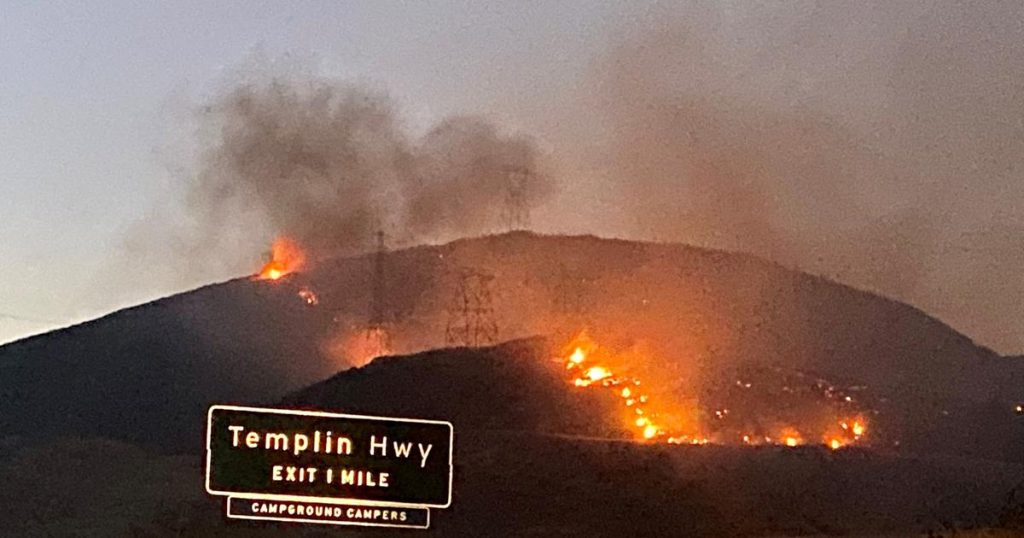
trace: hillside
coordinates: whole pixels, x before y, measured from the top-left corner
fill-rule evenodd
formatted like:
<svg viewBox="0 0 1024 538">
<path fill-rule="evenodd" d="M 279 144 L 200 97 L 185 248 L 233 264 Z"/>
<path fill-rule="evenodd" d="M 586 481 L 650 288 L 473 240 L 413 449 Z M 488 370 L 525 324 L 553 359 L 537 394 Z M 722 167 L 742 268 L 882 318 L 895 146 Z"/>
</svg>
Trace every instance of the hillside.
<svg viewBox="0 0 1024 538">
<path fill-rule="evenodd" d="M 644 348 L 653 376 L 678 380 L 683 387 L 698 385 L 706 373 L 748 364 L 776 365 L 813 372 L 838 382 L 862 384 L 911 410 L 906 428 L 944 412 L 976 413 L 975 406 L 1002 406 L 1021 397 L 1024 375 L 1021 361 L 1002 358 L 913 307 L 746 256 L 679 245 L 513 233 L 395 251 L 386 255 L 386 304 L 394 353 L 409 353 L 443 346 L 451 301 L 459 295 L 460 271 L 469 268 L 494 275 L 489 290 L 499 340 L 549 334 L 556 341 L 586 327 L 603 341 Z M 324 261 L 309 271 L 272 282 L 237 279 L 130 308 L 81 325 L 0 346 L 0 428 L 8 434 L 44 438 L 60 435 L 103 436 L 170 451 L 195 450 L 205 408 L 212 402 L 269 402 L 363 360 L 353 350 L 370 309 L 373 256 Z M 319 303 L 311 306 L 296 295 L 303 287 L 316 293 Z"/>
<path fill-rule="evenodd" d="M 452 507 L 434 512 L 429 536 L 767 536 L 831 535 L 844 536 L 914 536 L 930 531 L 1024 524 L 1006 519 L 1020 500 L 1008 494 L 1024 480 L 1021 462 L 999 462 L 957 457 L 923 456 L 857 448 L 832 451 L 820 446 L 697 446 L 641 443 L 622 438 L 605 407 L 607 394 L 565 387 L 562 364 L 550 360 L 550 344 L 538 338 L 485 348 L 436 350 L 409 356 L 384 357 L 292 393 L 279 402 L 286 406 L 449 419 L 455 426 L 454 495 Z M 0 533 L 30 536 L 76 532 L 109 535 L 134 534 L 151 536 L 320 536 L 336 530 L 225 520 L 220 501 L 203 496 L 201 458 L 155 455 L 121 443 L 98 440 L 0 444 L 0 481 L 9 486 L 0 497 Z M 56 465 L 61 472 L 39 476 L 38 469 Z M 385 536 L 386 532 L 345 531 L 351 535 Z M 84 490 L 97 502 L 77 503 Z"/>
</svg>

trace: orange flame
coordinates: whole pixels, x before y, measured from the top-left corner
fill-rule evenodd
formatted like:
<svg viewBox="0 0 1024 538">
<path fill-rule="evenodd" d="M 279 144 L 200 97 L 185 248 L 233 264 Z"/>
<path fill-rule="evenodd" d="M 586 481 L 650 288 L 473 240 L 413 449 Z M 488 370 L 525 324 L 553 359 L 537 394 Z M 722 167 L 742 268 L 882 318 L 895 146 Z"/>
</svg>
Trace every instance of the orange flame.
<svg viewBox="0 0 1024 538">
<path fill-rule="evenodd" d="M 626 418 L 625 423 L 639 441 L 654 441 L 675 444 L 705 445 L 712 441 L 701 432 L 706 432 L 698 409 L 688 409 L 686 405 L 666 407 L 656 391 L 652 400 L 651 393 L 635 374 L 625 374 L 618 369 L 626 355 L 614 353 L 597 345 L 581 332 L 564 350 L 559 360 L 563 361 L 569 377 L 568 381 L 577 387 L 603 389 L 614 395 L 621 403 Z M 867 432 L 867 422 L 862 414 L 846 418 L 836 417 L 830 426 L 811 435 L 806 425 L 779 424 L 775 435 L 762 435 L 767 432 L 736 432 L 723 438 L 720 434 L 713 434 L 714 442 L 741 442 L 745 445 L 772 444 L 795 447 L 815 442 L 834 450 L 862 442 Z M 734 413 L 727 408 L 713 410 L 714 420 L 724 420 Z M 738 386 L 749 388 L 750 384 L 737 381 Z"/>
<path fill-rule="evenodd" d="M 298 271 L 305 265 L 306 257 L 300 246 L 294 241 L 282 235 L 274 240 L 271 251 L 271 260 L 263 266 L 256 278 L 262 280 L 277 280 L 291 273 Z"/>
<path fill-rule="evenodd" d="M 628 423 L 634 430 L 638 440 L 649 441 L 664 437 L 668 434 L 658 422 L 657 413 L 649 413 L 645 407 L 649 400 L 649 396 L 640 392 L 641 383 L 638 378 L 619 375 L 604 360 L 614 358 L 588 339 L 582 332 L 567 349 L 573 351 L 563 358 L 567 370 L 574 373 L 571 382 L 577 387 L 597 387 L 607 390 L 620 399 L 624 407 L 630 410 Z M 669 438 L 667 442 L 674 442 L 683 439 L 690 440 L 689 435 L 678 438 Z"/>
</svg>

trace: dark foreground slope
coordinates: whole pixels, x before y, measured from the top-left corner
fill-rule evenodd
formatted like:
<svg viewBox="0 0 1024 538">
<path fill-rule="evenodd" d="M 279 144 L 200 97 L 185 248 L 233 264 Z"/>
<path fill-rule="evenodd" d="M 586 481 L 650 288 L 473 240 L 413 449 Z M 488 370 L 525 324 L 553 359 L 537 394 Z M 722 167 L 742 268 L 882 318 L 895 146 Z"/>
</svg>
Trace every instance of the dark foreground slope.
<svg viewBox="0 0 1024 538">
<path fill-rule="evenodd" d="M 571 391 L 564 378 L 564 366 L 545 339 L 534 338 L 510 342 L 496 347 L 439 349 L 408 356 L 381 357 L 361 368 L 350 369 L 287 396 L 280 403 L 289 408 L 313 408 L 360 414 L 378 414 L 450 421 L 460 430 L 571 434 L 581 436 L 628 437 L 629 433 L 615 420 L 616 402 L 607 400 L 595 391 Z"/>
<path fill-rule="evenodd" d="M 1024 398 L 1024 370 L 1020 361 L 999 357 L 916 308 L 746 256 L 677 245 L 643 243 L 585 237 L 550 237 L 516 233 L 394 251 L 386 257 L 387 303 L 395 352 L 408 353 L 442 346 L 466 269 L 493 275 L 488 288 L 500 340 L 539 334 L 564 336 L 585 326 L 602 342 L 643 342 L 660 369 L 657 376 L 694 385 L 701 365 L 724 368 L 747 364 L 777 364 L 813 372 L 847 385 L 862 384 L 897 399 L 893 406 L 913 411 L 902 428 L 908 430 L 954 412 L 981 419 L 1009 411 L 1008 402 Z M 103 436 L 167 450 L 197 450 L 205 409 L 210 403 L 267 403 L 363 359 L 351 345 L 368 317 L 373 261 L 370 256 L 323 262 L 308 272 L 271 283 L 239 279 L 127 309 L 88 323 L 0 347 L 0 429 L 8 434 L 47 439 L 61 435 Z M 319 304 L 308 305 L 296 295 L 303 287 L 317 292 Z M 938 446 L 956 432 L 945 432 L 924 446 Z M 988 456 L 1005 458 L 1005 447 Z"/>
<path fill-rule="evenodd" d="M 284 404 L 295 407 L 452 420 L 455 428 L 454 494 L 451 508 L 433 512 L 431 536 L 913 536 L 932 530 L 1002 526 L 1011 537 L 1013 507 L 1024 499 L 1008 495 L 1024 478 L 1024 466 L 1018 463 L 900 454 L 889 451 L 762 447 L 687 446 L 636 443 L 620 438 L 600 393 L 567 388 L 560 365 L 546 360 L 551 353 L 543 339 L 531 339 L 483 349 L 438 350 L 411 356 L 383 358 L 286 396 Z M 200 458 L 159 456 L 122 443 L 97 440 L 70 440 L 40 444 L 0 444 L 0 535 L 33 536 L 62 535 L 226 536 L 391 535 L 360 530 L 310 529 L 287 525 L 225 520 L 221 501 L 204 496 Z"/>
<path fill-rule="evenodd" d="M 833 451 L 817 446 L 791 448 L 771 447 L 682 446 L 631 442 L 619 427 L 606 393 L 577 390 L 567 386 L 561 361 L 550 361 L 553 349 L 541 339 L 531 339 L 490 348 L 438 350 L 412 356 L 382 358 L 361 369 L 350 370 L 284 398 L 285 406 L 452 420 L 456 430 L 457 474 L 454 509 L 435 515 L 439 532 L 468 535 L 485 528 L 517 535 L 712 535 L 910 533 L 945 528 L 995 525 L 1008 506 L 1007 494 L 1024 479 L 1024 462 L 1002 463 L 977 459 L 920 455 L 883 447 Z M 977 443 L 1001 443 L 992 433 L 979 432 Z M 951 429 L 976 431 L 971 423 L 953 423 Z M 1014 435 L 1024 434 L 1024 424 L 1016 424 Z"/>
</svg>

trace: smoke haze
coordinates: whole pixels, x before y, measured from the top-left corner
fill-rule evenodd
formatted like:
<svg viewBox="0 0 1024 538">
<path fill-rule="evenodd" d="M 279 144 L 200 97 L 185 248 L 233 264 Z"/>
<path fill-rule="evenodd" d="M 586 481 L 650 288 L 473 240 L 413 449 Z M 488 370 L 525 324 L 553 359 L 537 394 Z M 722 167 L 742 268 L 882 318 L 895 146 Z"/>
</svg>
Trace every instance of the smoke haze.
<svg viewBox="0 0 1024 538">
<path fill-rule="evenodd" d="M 1019 352 L 1024 343 L 1019 324 L 1024 287 L 1021 277 L 1024 195 L 1024 5 L 998 2 L 890 3 L 730 2 L 639 10 L 594 62 L 586 83 L 575 95 L 575 120 L 563 117 L 547 125 L 557 154 L 570 156 L 594 186 L 612 191 L 625 210 L 618 224 L 623 234 L 751 252 L 779 262 L 913 303 L 980 341 L 1004 352 Z M 558 127 L 574 121 L 586 123 L 571 130 Z"/>
<path fill-rule="evenodd" d="M 187 200 L 193 222 L 188 249 L 221 258 L 251 258 L 252 239 L 287 233 L 309 246 L 315 258 L 364 249 L 379 224 L 400 242 L 433 241 L 500 230 L 508 170 L 524 168 L 534 172 L 527 202 L 538 232 L 575 232 L 674 241 L 747 252 L 912 303 L 983 343 L 1008 354 L 1024 349 L 1024 333 L 1019 325 L 1024 284 L 1019 275 L 1024 227 L 1024 28 L 1024 5 L 1015 2 L 903 3 L 726 2 L 683 6 L 627 6 L 611 31 L 595 35 L 582 77 L 556 91 L 490 90 L 496 118 L 513 118 L 517 131 L 477 116 L 451 115 L 417 135 L 387 94 L 313 75 L 257 74 L 227 88 L 211 100 L 201 116 L 202 154 Z"/>
</svg>

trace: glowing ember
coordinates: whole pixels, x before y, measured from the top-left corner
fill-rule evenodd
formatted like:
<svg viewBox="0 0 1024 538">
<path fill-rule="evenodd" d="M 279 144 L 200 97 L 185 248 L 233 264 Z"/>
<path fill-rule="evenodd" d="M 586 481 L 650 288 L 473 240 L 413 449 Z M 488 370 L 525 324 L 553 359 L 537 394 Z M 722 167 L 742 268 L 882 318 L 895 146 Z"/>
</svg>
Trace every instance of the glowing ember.
<svg viewBox="0 0 1024 538">
<path fill-rule="evenodd" d="M 855 421 L 852 427 L 852 431 L 855 436 L 859 437 L 863 435 L 865 431 L 865 426 L 861 423 L 859 421 Z"/>
<path fill-rule="evenodd" d="M 656 436 L 659 430 L 655 426 L 651 425 L 647 425 L 643 430 L 642 434 L 645 439 L 650 439 Z"/>
<path fill-rule="evenodd" d="M 611 373 L 605 368 L 601 367 L 592 367 L 586 371 L 584 375 L 592 382 L 594 382 L 611 377 Z"/>
<path fill-rule="evenodd" d="M 289 274 L 299 270 L 304 266 L 306 258 L 304 253 L 297 243 L 287 237 L 279 237 L 272 243 L 271 260 L 263 266 L 256 278 L 262 280 L 277 280 Z"/>
<path fill-rule="evenodd" d="M 832 439 L 829 443 L 830 448 L 834 450 L 836 450 L 842 447 L 842 443 L 840 440 L 836 439 Z"/>
<path fill-rule="evenodd" d="M 307 305 L 314 306 L 318 304 L 319 302 L 318 296 L 311 290 L 308 288 L 302 288 L 298 293 L 298 295 Z"/>
<path fill-rule="evenodd" d="M 789 447 L 794 447 L 803 444 L 803 439 L 800 433 L 795 429 L 791 427 L 787 427 L 782 430 L 780 437 L 785 445 Z"/>
</svg>

